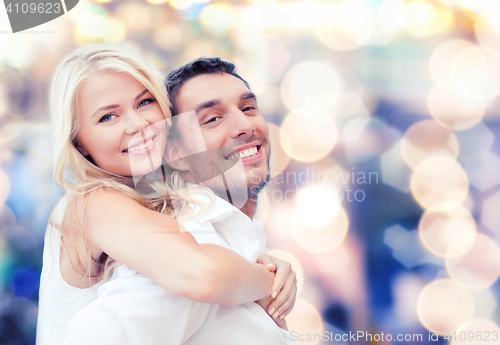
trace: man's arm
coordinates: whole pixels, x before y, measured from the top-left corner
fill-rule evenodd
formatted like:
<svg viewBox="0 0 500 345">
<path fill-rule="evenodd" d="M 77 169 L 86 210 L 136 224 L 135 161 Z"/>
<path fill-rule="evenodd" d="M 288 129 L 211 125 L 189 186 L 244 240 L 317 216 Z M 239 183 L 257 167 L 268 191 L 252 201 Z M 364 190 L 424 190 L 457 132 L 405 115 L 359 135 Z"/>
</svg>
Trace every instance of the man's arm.
<svg viewBox="0 0 500 345">
<path fill-rule="evenodd" d="M 166 290 L 195 301 L 229 305 L 235 305 L 257 300 L 270 295 L 273 276 L 265 266 L 252 263 L 230 250 L 211 244 L 198 244 L 190 233 L 181 230 L 182 226 L 174 219 L 163 214 L 147 209 L 131 199 L 111 191 L 100 189 L 94 191 L 88 203 L 86 218 L 86 234 L 91 252 L 104 252 L 117 261 L 149 277 Z"/>
</svg>

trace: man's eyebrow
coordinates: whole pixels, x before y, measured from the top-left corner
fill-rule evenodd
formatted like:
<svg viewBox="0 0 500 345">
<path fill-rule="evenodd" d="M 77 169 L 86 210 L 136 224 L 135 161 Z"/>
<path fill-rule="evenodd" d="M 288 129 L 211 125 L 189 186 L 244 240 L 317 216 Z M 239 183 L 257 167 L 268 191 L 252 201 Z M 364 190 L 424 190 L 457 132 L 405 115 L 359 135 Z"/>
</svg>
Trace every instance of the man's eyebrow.
<svg viewBox="0 0 500 345">
<path fill-rule="evenodd" d="M 197 113 L 203 109 L 210 108 L 216 105 L 220 105 L 222 103 L 218 100 L 214 99 L 215 100 L 210 100 L 202 103 L 195 108 L 195 112 Z"/>
<path fill-rule="evenodd" d="M 252 99 L 256 99 L 256 97 L 254 93 L 250 92 L 244 94 L 239 98 L 242 100 Z"/>
<path fill-rule="evenodd" d="M 101 111 L 106 110 L 107 110 L 119 107 L 119 105 L 118 104 L 114 104 L 112 105 L 104 106 L 99 108 L 93 113 L 92 117 Z M 136 101 L 145 94 L 150 91 L 147 89 L 145 89 L 135 97 L 134 101 Z"/>
</svg>

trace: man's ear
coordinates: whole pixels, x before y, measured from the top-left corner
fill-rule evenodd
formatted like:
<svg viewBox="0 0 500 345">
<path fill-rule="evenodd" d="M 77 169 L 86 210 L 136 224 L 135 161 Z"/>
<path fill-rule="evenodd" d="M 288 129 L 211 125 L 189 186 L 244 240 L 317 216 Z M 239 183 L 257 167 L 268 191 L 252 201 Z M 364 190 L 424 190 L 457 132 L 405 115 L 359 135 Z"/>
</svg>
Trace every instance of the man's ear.
<svg viewBox="0 0 500 345">
<path fill-rule="evenodd" d="M 76 149 L 85 157 L 89 155 L 88 151 L 85 148 L 79 141 L 78 139 L 75 139 L 73 142 Z"/>
<path fill-rule="evenodd" d="M 180 152 L 178 147 L 176 144 L 169 140 L 167 140 L 167 143 L 165 153 L 165 158 L 167 162 L 170 167 L 176 170 L 184 171 L 188 171 L 190 169 L 189 168 L 184 159 L 184 155 Z"/>
</svg>

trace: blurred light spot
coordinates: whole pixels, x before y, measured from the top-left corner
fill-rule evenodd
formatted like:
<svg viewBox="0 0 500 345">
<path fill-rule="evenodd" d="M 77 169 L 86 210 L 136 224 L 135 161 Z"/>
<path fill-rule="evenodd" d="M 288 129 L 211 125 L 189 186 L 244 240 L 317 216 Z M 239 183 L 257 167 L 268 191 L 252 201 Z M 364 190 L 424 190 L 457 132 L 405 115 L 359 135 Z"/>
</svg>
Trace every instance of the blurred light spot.
<svg viewBox="0 0 500 345">
<path fill-rule="evenodd" d="M 24 101 L 25 97 L 25 89 L 24 80 L 21 74 L 9 69 L 0 69 L 0 118 L 6 115 L 11 112 L 18 107 Z"/>
<path fill-rule="evenodd" d="M 464 131 L 456 132 L 455 134 L 459 141 L 460 149 L 460 153 L 459 158 L 465 162 L 476 157 L 478 152 L 485 151 L 490 151 L 493 145 L 495 138 L 494 134 L 491 131 L 484 123 L 485 122 L 480 122 L 479 124 L 470 129 Z"/>
<path fill-rule="evenodd" d="M 352 118 L 366 118 L 370 117 L 369 111 L 366 107 L 361 97 L 357 92 L 353 91 L 343 91 L 345 92 L 340 92 L 335 103 L 334 104 L 332 110 L 332 116 L 337 122 L 342 121 L 346 121 Z"/>
<path fill-rule="evenodd" d="M 282 80 L 284 72 L 288 67 L 291 56 L 286 46 L 277 38 L 264 33 L 248 32 L 237 35 L 236 42 L 238 48 L 240 61 L 232 61 L 238 65 L 238 70 L 241 75 L 245 75 L 245 78 L 252 87 L 253 91 L 258 93 L 259 109 L 261 109 L 261 99 L 264 98 L 264 105 L 271 104 L 279 108 L 268 110 L 262 108 L 261 114 L 270 115 L 277 112 L 281 112 L 282 104 L 278 85 Z"/>
<path fill-rule="evenodd" d="M 338 95 L 341 90 L 341 87 L 338 75 L 334 67 L 328 61 L 310 61 L 300 63 L 292 67 L 286 74 L 281 85 L 281 93 L 283 101 L 288 108 L 292 110 L 304 107 L 312 107 L 327 110 L 333 106 Z"/>
<path fill-rule="evenodd" d="M 434 35 L 444 30 L 449 27 L 452 21 L 453 17 L 452 11 L 447 6 L 441 5 L 433 1 L 419 0 L 415 0 L 413 1 L 409 1 L 404 4 L 404 15 L 405 29 L 413 35 L 425 37 Z"/>
<path fill-rule="evenodd" d="M 252 6 L 242 6 L 238 11 L 238 18 L 237 22 L 239 31 L 245 32 L 254 31 L 294 29 L 309 29 L 321 26 L 325 26 L 329 21 L 328 11 L 331 6 L 328 2 L 307 2 L 306 4 L 302 2 L 290 2 L 286 3 L 271 1 L 257 1 L 259 3 Z"/>
<path fill-rule="evenodd" d="M 489 318 L 493 316 L 498 306 L 497 300 L 495 294 L 489 289 L 485 289 L 481 290 L 472 290 L 471 293 L 473 297 L 475 302 L 476 309 L 475 318 Z"/>
<path fill-rule="evenodd" d="M 153 34 L 153 38 L 156 44 L 160 47 L 165 49 L 172 48 L 178 46 L 182 43 L 183 37 L 183 32 L 180 25 L 173 22 L 171 23 L 166 23 L 159 26 L 154 30 Z"/>
<path fill-rule="evenodd" d="M 154 5 L 163 4 L 168 2 L 168 0 L 147 0 L 147 2 Z"/>
<path fill-rule="evenodd" d="M 258 104 L 259 112 L 265 117 L 269 117 L 274 114 L 281 113 L 282 109 L 280 90 L 277 86 L 269 84 L 262 85 L 261 87 L 254 87 L 252 83 L 252 89 L 256 95 L 258 100 Z"/>
<path fill-rule="evenodd" d="M 280 139 L 280 127 L 274 124 L 270 123 L 268 124 L 269 132 L 269 137 L 271 148 L 270 166 L 271 178 L 275 178 L 278 174 L 282 173 L 288 166 L 291 160 L 291 158 L 285 151 L 282 146 Z M 289 143 L 290 139 L 289 138 L 284 140 Z M 288 135 L 285 132 L 283 135 L 284 136 Z"/>
<path fill-rule="evenodd" d="M 188 61 L 194 60 L 202 56 L 211 56 L 218 55 L 214 52 L 216 51 L 214 43 L 210 41 L 206 40 L 197 39 L 193 39 L 186 47 L 183 54 L 185 60 Z"/>
<path fill-rule="evenodd" d="M 221 34 L 227 32 L 233 25 L 235 17 L 235 10 L 231 5 L 223 3 L 213 3 L 215 4 L 210 4 L 205 7 L 200 14 L 200 18 L 199 19 L 202 25 L 210 32 L 214 34 Z"/>
<path fill-rule="evenodd" d="M 291 264 L 292 270 L 296 272 L 297 286 L 297 296 L 299 296 L 304 284 L 305 279 L 304 272 L 302 266 L 297 258 L 290 253 L 284 250 L 278 249 L 271 249 L 266 252 L 270 255 L 285 261 Z M 287 320 L 288 322 L 288 317 Z"/>
<path fill-rule="evenodd" d="M 0 204 L 0 229 L 6 228 L 7 227 L 11 227 L 16 225 L 16 218 L 14 214 L 10 208 L 6 205 L 4 204 Z"/>
<path fill-rule="evenodd" d="M 339 190 L 328 184 L 321 184 L 317 185 L 306 185 L 299 190 L 296 201 L 296 207 L 303 220 L 311 226 L 318 228 L 326 226 L 334 221 L 341 207 L 340 203 L 342 198 L 339 195 Z"/>
<path fill-rule="evenodd" d="M 328 155 L 335 145 L 337 138 L 337 127 L 335 123 L 327 113 L 319 109 L 309 108 L 305 108 L 289 113 L 285 118 L 281 126 L 280 139 L 281 144 L 285 152 L 294 159 L 303 162 L 311 162 L 319 160 Z"/>
<path fill-rule="evenodd" d="M 418 234 L 416 230 L 408 231 L 399 225 L 395 225 L 386 229 L 384 235 L 384 243 L 392 249 L 394 259 L 401 263 L 405 268 L 410 269 L 419 265 L 430 262 L 435 263 L 439 261 L 427 252 L 418 240 Z"/>
<path fill-rule="evenodd" d="M 410 185 L 409 183 L 412 170 L 407 165 L 404 161 L 401 154 L 401 141 L 400 141 L 386 152 L 380 156 L 382 180 L 384 183 L 405 193 L 410 192 Z"/>
<path fill-rule="evenodd" d="M 288 315 L 286 319 L 288 328 L 294 331 L 298 334 L 306 335 L 307 334 L 322 334 L 323 330 L 323 321 L 319 312 L 315 307 L 304 299 L 298 298 L 296 301 L 293 312 Z M 313 345 L 320 344 L 321 340 L 316 337 L 313 341 L 305 340 L 305 335 L 303 341 L 298 340 L 296 345 Z"/>
<path fill-rule="evenodd" d="M 500 191 L 497 191 L 486 199 L 482 205 L 481 222 L 484 225 L 489 229 L 497 234 L 500 234 L 500 212 L 498 211 L 500 203 Z"/>
<path fill-rule="evenodd" d="M 321 272 L 325 275 L 329 277 L 333 275 L 340 275 L 346 269 L 350 266 L 352 266 L 348 264 L 354 259 L 350 256 L 352 255 L 346 245 L 347 239 L 344 241 L 337 247 L 333 250 L 328 252 L 320 253 L 315 253 L 314 258 Z M 335 265 L 325 265 L 325 262 L 335 262 Z"/>
<path fill-rule="evenodd" d="M 488 237 L 482 234 L 477 234 L 474 243 L 467 252 L 457 257 L 447 258 L 446 263 L 447 270 L 451 277 L 458 283 L 469 289 L 483 289 L 492 285 L 500 276 L 500 250 L 495 242 Z"/>
<path fill-rule="evenodd" d="M 425 328 L 434 333 L 437 332 L 442 335 L 448 332 L 451 333 L 459 327 L 463 323 L 472 319 L 475 312 L 474 300 L 468 290 L 458 284 L 450 279 L 442 279 L 431 282 L 422 289 L 417 301 L 417 312 L 420 321 Z"/>
<path fill-rule="evenodd" d="M 353 164 L 358 162 L 365 161 L 372 158 L 377 157 L 387 150 L 387 146 L 394 144 L 397 139 L 388 145 L 387 141 L 392 141 L 391 137 L 394 135 L 392 127 L 389 127 L 384 119 L 375 116 L 373 117 L 357 117 L 350 120 L 344 125 L 342 134 L 343 148 L 348 159 Z"/>
<path fill-rule="evenodd" d="M 417 168 L 412 175 L 410 184 L 413 195 L 419 204 L 423 207 L 430 210 L 441 212 L 449 211 L 457 207 L 464 202 L 468 194 L 469 186 L 467 175 L 461 166 L 455 161 L 449 158 L 443 157 L 432 157 L 423 161 Z"/>
<path fill-rule="evenodd" d="M 424 286 L 422 280 L 417 276 L 412 273 L 407 272 L 403 272 L 396 275 L 392 280 L 392 290 L 394 298 L 394 307 L 395 315 L 400 323 L 402 323 L 399 325 L 405 329 L 419 325 L 419 322 L 415 302 L 417 299 Z"/>
<path fill-rule="evenodd" d="M 431 157 L 450 157 L 449 163 L 453 163 L 458 156 L 459 150 L 459 144 L 457 139 L 453 132 L 432 120 L 425 120 L 413 124 L 405 133 L 401 142 L 401 154 L 406 163 L 414 170 L 425 160 Z M 441 161 L 443 163 L 449 161 Z"/>
<path fill-rule="evenodd" d="M 481 191 L 485 191 L 495 186 L 500 183 L 500 174 L 498 173 L 500 170 L 500 157 L 499 157 L 491 152 L 483 149 L 477 152 L 475 156 L 471 157 L 464 161 L 464 167 L 467 173 L 471 185 Z"/>
<path fill-rule="evenodd" d="M 497 1 L 490 1 L 489 5 L 484 10 L 481 16 L 479 16 L 475 22 L 475 32 L 477 39 L 481 45 L 490 47 L 500 53 L 500 41 L 498 39 L 500 32 L 500 23 L 498 19 L 500 15 L 500 3 Z"/>
<path fill-rule="evenodd" d="M 335 217 L 331 223 L 325 226 L 317 227 L 312 226 L 297 215 L 292 223 L 292 235 L 297 244 L 306 250 L 313 253 L 317 253 L 329 251 L 337 247 L 345 238 L 348 232 L 349 222 L 347 215 L 343 208 L 334 204 L 330 206 L 332 210 L 338 209 Z M 329 205 L 325 205 L 326 208 Z"/>
<path fill-rule="evenodd" d="M 474 242 L 477 230 L 475 221 L 470 212 L 460 205 L 459 207 L 447 212 L 435 212 L 426 210 L 420 220 L 419 227 L 419 233 L 422 243 L 434 254 L 441 257 L 455 257 L 463 254 L 471 248 Z"/>
<path fill-rule="evenodd" d="M 16 116 L 9 121 L 0 126 L 0 144 L 2 144 L 12 140 L 18 137 L 21 133 L 23 129 L 24 125 L 24 119 L 20 116 Z"/>
<path fill-rule="evenodd" d="M 461 325 L 456 331 L 456 337 L 451 337 L 449 345 L 461 345 L 482 344 L 485 342 L 490 342 L 490 341 L 494 344 L 498 344 L 498 335 L 500 332 L 500 328 L 494 323 L 491 320 L 476 318 Z"/>
<path fill-rule="evenodd" d="M 26 69 L 29 66 L 35 61 L 34 43 L 31 37 L 25 37 L 16 39 L 16 44 L 12 45 L 6 55 L 3 56 L 7 65 L 21 71 Z"/>
<path fill-rule="evenodd" d="M 387 31 L 393 32 L 397 32 L 401 30 L 404 26 L 404 18 L 405 14 L 404 12 L 404 8 L 401 1 L 385 1 L 380 4 L 377 15 L 380 23 Z"/>
<path fill-rule="evenodd" d="M 92 0 L 95 2 L 99 4 L 102 3 L 109 3 L 113 1 L 114 0 Z"/>
<path fill-rule="evenodd" d="M 429 111 L 435 120 L 453 130 L 463 130 L 471 128 L 480 122 L 485 114 L 486 106 L 484 99 L 481 101 L 481 94 L 476 94 L 477 98 L 472 101 L 468 101 L 456 93 L 448 91 L 438 86 L 434 86 L 429 94 L 427 102 Z"/>
<path fill-rule="evenodd" d="M 451 61 L 462 51 L 473 46 L 473 44 L 468 41 L 460 39 L 452 39 L 440 44 L 434 51 L 429 62 L 429 68 L 434 81 L 444 88 L 451 87 L 453 91 L 454 87 L 448 81 L 451 75 Z"/>
<path fill-rule="evenodd" d="M 263 224 L 265 224 L 268 218 L 270 211 L 270 202 L 268 194 L 268 190 L 265 186 L 264 189 L 259 192 L 257 202 L 257 207 L 256 212 L 254 216 L 254 218 Z"/>
<path fill-rule="evenodd" d="M 4 203 L 8 197 L 10 192 L 10 188 L 11 188 L 9 179 L 6 173 L 2 170 L 0 170 L 0 204 Z"/>
<path fill-rule="evenodd" d="M 264 226 L 269 239 L 275 238 L 278 241 L 280 241 L 291 238 L 292 221 L 294 220 L 289 215 L 295 212 L 295 208 L 292 202 L 285 202 L 287 200 L 272 204 L 272 217 L 268 217 Z M 270 200 L 273 201 L 271 194 Z M 268 187 L 266 187 L 264 191 L 266 191 Z"/>
<path fill-rule="evenodd" d="M 112 18 L 110 18 L 106 21 L 106 25 L 102 28 L 101 27 L 102 32 L 100 36 L 104 42 L 110 43 L 114 43 L 114 44 L 122 42 L 126 38 L 127 34 L 127 30 L 124 24 L 120 20 Z"/>
<path fill-rule="evenodd" d="M 169 0 L 172 7 L 173 8 L 177 10 L 184 10 L 189 8 L 194 4 L 193 0 Z"/>
<path fill-rule="evenodd" d="M 152 19 L 151 7 L 138 3 L 129 2 L 120 5 L 115 13 L 116 17 L 129 29 L 134 31 L 138 31 L 146 29 L 150 26 Z"/>
<path fill-rule="evenodd" d="M 334 4 L 329 12 L 330 20 L 330 26 L 326 27 L 321 27 L 317 29 L 317 34 L 321 42 L 326 46 L 332 49 L 343 51 L 353 50 L 366 44 L 372 35 L 374 27 L 375 20 L 371 11 L 364 3 L 355 1 L 342 1 Z"/>
</svg>

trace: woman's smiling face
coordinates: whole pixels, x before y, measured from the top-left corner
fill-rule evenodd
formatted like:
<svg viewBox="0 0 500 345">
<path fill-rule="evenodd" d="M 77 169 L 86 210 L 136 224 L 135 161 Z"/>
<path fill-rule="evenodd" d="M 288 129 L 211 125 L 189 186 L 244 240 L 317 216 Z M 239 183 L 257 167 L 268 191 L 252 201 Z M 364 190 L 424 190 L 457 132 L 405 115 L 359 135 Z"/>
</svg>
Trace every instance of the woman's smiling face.
<svg viewBox="0 0 500 345">
<path fill-rule="evenodd" d="M 166 121 L 159 105 L 153 95 L 140 83 L 128 74 L 104 72 L 94 75 L 82 85 L 78 98 L 80 110 L 80 126 L 77 136 L 77 149 L 85 156 L 90 155 L 94 161 L 101 169 L 114 174 L 125 176 L 140 176 L 156 170 L 160 166 L 165 149 L 166 137 Z"/>
</svg>

